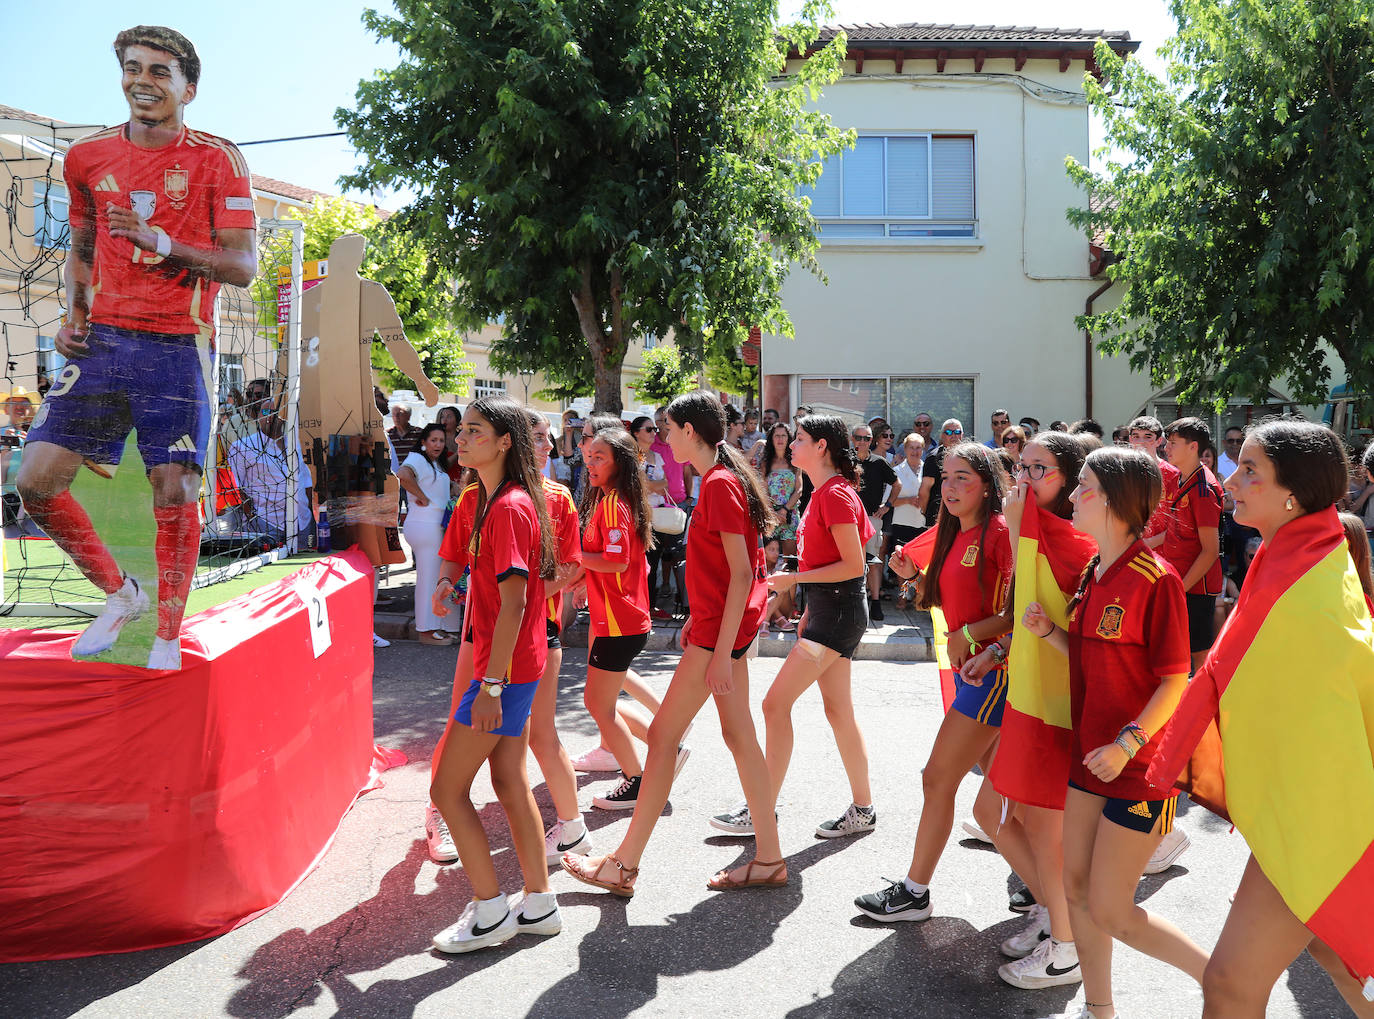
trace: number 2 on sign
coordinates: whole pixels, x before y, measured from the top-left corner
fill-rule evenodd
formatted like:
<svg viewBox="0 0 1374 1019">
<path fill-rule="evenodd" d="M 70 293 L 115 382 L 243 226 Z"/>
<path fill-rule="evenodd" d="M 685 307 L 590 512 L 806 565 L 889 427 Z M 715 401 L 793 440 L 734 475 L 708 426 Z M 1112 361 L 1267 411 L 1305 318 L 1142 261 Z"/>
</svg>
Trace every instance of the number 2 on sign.
<svg viewBox="0 0 1374 1019">
<path fill-rule="evenodd" d="M 306 609 L 311 637 L 314 657 L 319 658 L 331 645 L 332 640 L 326 599 L 322 592 L 303 582 L 297 582 L 295 588 Z"/>
</svg>

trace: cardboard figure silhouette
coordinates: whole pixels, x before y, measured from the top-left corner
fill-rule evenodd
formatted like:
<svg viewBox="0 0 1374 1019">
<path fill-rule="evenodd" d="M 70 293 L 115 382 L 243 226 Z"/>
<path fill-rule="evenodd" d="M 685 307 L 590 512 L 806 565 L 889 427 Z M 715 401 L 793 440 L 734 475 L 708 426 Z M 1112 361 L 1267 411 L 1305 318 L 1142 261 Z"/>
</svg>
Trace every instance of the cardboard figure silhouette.
<svg viewBox="0 0 1374 1019">
<path fill-rule="evenodd" d="M 438 404 L 438 389 L 426 376 L 386 287 L 359 275 L 366 239 L 355 233 L 336 238 L 330 248 L 327 277 L 302 295 L 299 424 L 301 445 L 307 451 L 322 506 L 328 505 L 335 546 L 357 543 L 375 565 L 404 562 L 397 526 L 398 482 L 376 452 L 386 450 L 386 432 L 374 399 L 371 354 L 372 339 L 380 337 L 397 365 L 414 383 L 429 407 Z"/>
</svg>

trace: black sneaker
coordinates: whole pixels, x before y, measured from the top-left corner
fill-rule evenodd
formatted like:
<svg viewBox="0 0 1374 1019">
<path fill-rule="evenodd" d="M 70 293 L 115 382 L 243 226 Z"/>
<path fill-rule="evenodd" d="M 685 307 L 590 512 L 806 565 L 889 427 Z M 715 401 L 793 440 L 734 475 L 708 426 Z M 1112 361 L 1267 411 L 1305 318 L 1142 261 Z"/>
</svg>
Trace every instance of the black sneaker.
<svg viewBox="0 0 1374 1019">
<path fill-rule="evenodd" d="M 612 810 L 633 810 L 636 804 L 642 776 L 636 776 L 632 778 L 625 778 L 613 792 L 606 796 L 598 796 L 593 799 L 593 806 L 598 808 Z"/>
<path fill-rule="evenodd" d="M 870 620 L 876 622 L 881 622 L 885 619 L 880 600 L 874 599 L 870 599 L 869 605 L 870 607 Z"/>
<path fill-rule="evenodd" d="M 865 915 L 880 922 L 919 921 L 929 918 L 932 912 L 929 888 L 919 896 L 913 896 L 902 881 L 889 881 L 888 887 L 878 892 L 859 896 L 854 901 L 855 906 Z"/>
<path fill-rule="evenodd" d="M 852 803 L 839 818 L 821 823 L 815 832 L 816 836 L 822 838 L 837 838 L 868 833 L 876 828 L 876 812 L 871 806 L 865 811 Z"/>
<path fill-rule="evenodd" d="M 1028 888 L 1023 888 L 1009 896 L 1009 910 L 1018 913 L 1026 913 L 1037 903 L 1035 898 Z"/>
</svg>

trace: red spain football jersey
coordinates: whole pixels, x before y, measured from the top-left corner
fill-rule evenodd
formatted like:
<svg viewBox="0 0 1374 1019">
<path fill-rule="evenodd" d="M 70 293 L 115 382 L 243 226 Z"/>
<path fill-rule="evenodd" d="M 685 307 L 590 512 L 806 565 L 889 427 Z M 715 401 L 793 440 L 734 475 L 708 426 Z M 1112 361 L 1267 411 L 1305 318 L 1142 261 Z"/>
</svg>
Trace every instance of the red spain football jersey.
<svg viewBox="0 0 1374 1019">
<path fill-rule="evenodd" d="M 981 524 L 958 533 L 943 563 L 939 579 L 940 606 L 950 631 L 997 614 L 1005 605 L 1014 564 L 1006 522 L 1002 515 L 996 513 L 987 522 L 986 534 Z"/>
<path fill-rule="evenodd" d="M 525 576 L 526 603 L 507 676 L 512 684 L 535 683 L 541 678 L 547 655 L 544 584 L 540 576 L 541 544 L 538 515 L 532 497 L 517 484 L 507 483 L 502 485 L 484 512 L 471 573 L 469 595 L 466 603 L 465 634 L 471 632 L 474 646 L 474 670 L 476 678 L 490 677 L 489 664 L 493 634 L 501 604 L 500 583 L 512 575 Z"/>
<path fill-rule="evenodd" d="M 1200 465 L 1188 478 L 1180 480 L 1176 494 L 1166 501 L 1170 517 L 1165 539 L 1158 550 L 1162 557 L 1171 564 L 1181 578 L 1186 575 L 1202 550 L 1198 532 L 1203 528 L 1219 529 L 1222 505 L 1221 490 L 1215 478 L 1205 466 Z M 1222 592 L 1223 575 L 1218 555 L 1213 561 L 1204 575 L 1187 593 L 1216 595 Z"/>
<path fill-rule="evenodd" d="M 450 517 L 439 552 L 440 558 L 458 564 L 460 570 L 469 565 L 469 547 L 478 499 L 479 483 L 472 483 L 464 488 L 456 501 L 454 510 Z"/>
<path fill-rule="evenodd" d="M 1074 783 L 1095 794 L 1115 798 L 1150 800 L 1166 799 L 1172 791 L 1152 786 L 1144 779 L 1158 743 L 1155 733 L 1112 783 L 1104 783 L 1093 776 L 1081 762 L 1086 753 L 1112 742 L 1125 724 L 1135 720 L 1157 690 L 1161 677 L 1189 673 L 1190 659 L 1186 606 L 1181 582 L 1175 570 L 1138 540 L 1098 578 L 1090 574 L 1084 597 L 1075 608 L 1068 627 L 1073 738 L 1070 777 Z"/>
<path fill-rule="evenodd" d="M 715 648 L 720 637 L 720 628 L 729 586 L 730 569 L 724 552 L 721 534 L 742 535 L 752 563 L 752 577 L 746 607 L 738 630 L 730 638 L 732 651 L 747 647 L 757 633 L 767 602 L 766 568 L 758 534 L 751 521 L 744 486 L 732 472 L 717 464 L 704 477 L 688 529 L 686 559 L 686 583 L 691 613 L 690 642 L 698 647 Z"/>
<path fill-rule="evenodd" d="M 555 530 L 557 546 L 557 560 L 560 566 L 566 564 L 580 564 L 582 560 L 580 537 L 580 523 L 576 506 L 568 489 L 560 483 L 547 478 L 541 478 L 551 524 Z M 547 599 L 547 618 L 556 625 L 560 625 L 563 594 L 561 590 Z"/>
<path fill-rule="evenodd" d="M 832 564 L 841 558 L 831 530 L 834 526 L 850 523 L 857 525 L 861 547 L 873 536 L 873 527 L 857 492 L 849 482 L 838 474 L 831 477 L 813 493 L 802 518 L 798 532 L 799 570 L 806 571 Z"/>
<path fill-rule="evenodd" d="M 255 221 L 248 166 L 238 149 L 226 139 L 184 128 L 175 141 L 158 149 L 146 149 L 129 142 L 125 124 L 84 137 L 71 146 L 64 163 L 64 177 L 69 191 L 71 228 L 94 230 L 95 243 L 90 321 L 139 332 L 172 335 L 213 335 L 214 304 L 220 285 L 179 265 L 169 265 L 155 252 L 138 250 L 130 241 L 109 235 L 107 204 L 136 210 L 151 227 L 175 241 L 205 250 L 217 247 L 216 231 L 223 229 L 254 229 Z"/>
<path fill-rule="evenodd" d="M 651 628 L 645 547 L 635 527 L 634 516 L 615 493 L 604 496 L 597 504 L 582 534 L 583 552 L 602 554 L 609 562 L 626 563 L 626 569 L 618 573 L 601 572 L 589 569 L 585 572 L 588 594 L 588 607 L 594 636 L 627 636 L 648 633 Z"/>
<path fill-rule="evenodd" d="M 1148 521 L 1143 536 L 1148 538 L 1166 531 L 1170 520 L 1170 512 L 1169 507 L 1178 492 L 1180 477 L 1179 470 L 1167 461 L 1159 460 L 1157 464 L 1160 470 L 1163 482 L 1161 499 Z"/>
</svg>

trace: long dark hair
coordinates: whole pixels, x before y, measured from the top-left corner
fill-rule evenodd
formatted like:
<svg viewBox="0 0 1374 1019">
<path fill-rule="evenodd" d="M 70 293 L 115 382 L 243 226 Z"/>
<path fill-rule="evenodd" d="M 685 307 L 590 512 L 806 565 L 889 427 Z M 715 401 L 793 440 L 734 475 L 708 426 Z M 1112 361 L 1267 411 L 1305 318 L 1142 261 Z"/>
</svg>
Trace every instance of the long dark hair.
<svg viewBox="0 0 1374 1019">
<path fill-rule="evenodd" d="M 1123 523 L 1137 539 L 1142 535 L 1161 498 L 1163 490 L 1162 476 L 1156 460 L 1147 453 L 1133 447 L 1104 446 L 1088 453 L 1083 466 L 1094 473 L 1107 506 L 1107 512 Z M 1078 588 L 1066 607 L 1070 617 L 1085 595 L 1088 583 L 1100 562 L 1100 555 L 1095 554 L 1089 561 L 1080 577 Z"/>
<path fill-rule="evenodd" d="M 805 432 L 816 442 L 824 440 L 827 445 L 827 454 L 833 469 L 852 485 L 856 490 L 862 487 L 862 475 L 858 467 L 857 455 L 850 442 L 849 426 L 839 416 L 808 413 L 797 422 L 798 429 Z"/>
<path fill-rule="evenodd" d="M 1041 446 L 1052 456 L 1063 480 L 1063 485 L 1048 511 L 1063 519 L 1072 519 L 1073 505 L 1070 497 L 1077 484 L 1086 456 L 1084 446 L 1079 437 L 1060 432 L 1048 431 L 1038 434 L 1024 443 L 1023 450 L 1032 444 Z"/>
<path fill-rule="evenodd" d="M 769 428 L 763 440 L 765 444 L 760 460 L 762 474 L 766 478 L 772 470 L 777 457 L 773 440 L 774 433 L 779 429 L 783 430 L 788 440 L 784 450 L 783 458 L 788 468 L 793 468 L 790 446 L 792 435 L 791 431 L 785 422 L 779 421 Z"/>
<path fill-rule="evenodd" d="M 508 435 L 512 441 L 504 459 L 503 473 L 506 480 L 524 489 L 534 503 L 540 526 L 540 576 L 550 580 L 555 574 L 557 563 L 556 551 L 557 547 L 556 535 L 549 516 L 540 475 L 535 465 L 531 430 L 525 409 L 508 397 L 492 396 L 478 399 L 468 406 L 492 426 L 498 436 Z M 476 511 L 477 531 L 485 515 L 487 500 L 495 493 L 487 493 L 484 487 L 479 487 Z"/>
<path fill-rule="evenodd" d="M 982 512 L 980 537 L 975 565 L 980 594 L 984 594 L 982 564 L 986 549 L 986 535 L 991 518 L 1002 511 L 1003 500 L 1008 484 L 1006 476 L 993 451 L 977 442 L 964 442 L 947 450 L 942 461 L 941 470 L 947 473 L 951 458 L 958 458 L 969 464 L 982 481 L 990 487 Z M 930 562 L 919 587 L 917 607 L 923 609 L 940 607 L 942 603 L 939 585 L 941 572 L 945 561 L 961 528 L 960 519 L 940 505 L 938 513 L 937 530 Z"/>
<path fill-rule="evenodd" d="M 631 435 L 623 428 L 618 426 L 599 429 L 592 441 L 602 441 L 610 449 L 616 469 L 614 487 L 616 496 L 624 503 L 634 520 L 634 528 L 646 550 L 655 547 L 652 529 L 652 518 L 637 445 Z M 584 492 L 583 505 L 578 508 L 583 525 L 590 519 L 606 495 L 600 488 L 589 483 Z"/>
<path fill-rule="evenodd" d="M 757 473 L 750 466 L 740 450 L 724 440 L 726 429 L 726 414 L 718 400 L 709 393 L 700 391 L 677 396 L 666 409 L 667 415 L 679 428 L 691 423 L 697 436 L 705 443 L 715 448 L 715 463 L 726 468 L 740 481 L 744 491 L 751 524 L 761 534 L 768 534 L 777 524 L 767 493 Z"/>
<path fill-rule="evenodd" d="M 423 427 L 415 445 L 414 450 L 427 460 L 433 470 L 441 469 L 446 473 L 448 469 L 448 456 L 446 448 L 442 448 L 438 456 L 431 459 L 424 451 L 424 444 L 430 434 L 438 432 L 442 435 L 446 435 L 445 429 L 436 422 Z M 437 462 L 438 468 L 433 467 Z"/>
</svg>

